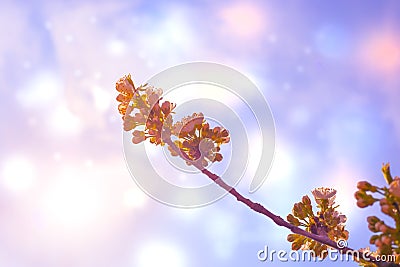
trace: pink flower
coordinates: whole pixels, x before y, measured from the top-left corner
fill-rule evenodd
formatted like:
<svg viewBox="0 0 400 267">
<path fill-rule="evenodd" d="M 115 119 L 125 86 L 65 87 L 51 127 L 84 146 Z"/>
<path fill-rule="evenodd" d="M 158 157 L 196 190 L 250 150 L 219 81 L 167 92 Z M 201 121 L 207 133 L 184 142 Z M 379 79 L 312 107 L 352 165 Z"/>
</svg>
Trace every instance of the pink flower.
<svg viewBox="0 0 400 267">
<path fill-rule="evenodd" d="M 144 131 L 135 130 L 132 134 L 133 134 L 132 142 L 135 144 L 137 144 L 145 140 L 146 138 Z"/>
<path fill-rule="evenodd" d="M 400 179 L 399 177 L 395 177 L 395 179 L 390 183 L 389 192 L 394 196 L 400 198 Z"/>
<path fill-rule="evenodd" d="M 336 197 L 336 190 L 331 188 L 320 187 L 313 190 L 312 193 L 315 199 L 318 204 L 321 204 L 322 200 L 328 200 L 328 204 L 332 206 Z"/>
</svg>

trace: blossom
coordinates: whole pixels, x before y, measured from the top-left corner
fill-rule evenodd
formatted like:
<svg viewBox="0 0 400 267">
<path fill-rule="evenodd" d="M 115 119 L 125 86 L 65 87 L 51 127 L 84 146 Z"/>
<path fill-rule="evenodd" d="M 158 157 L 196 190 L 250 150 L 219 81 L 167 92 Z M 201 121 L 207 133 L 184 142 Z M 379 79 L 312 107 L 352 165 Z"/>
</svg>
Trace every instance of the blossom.
<svg viewBox="0 0 400 267">
<path fill-rule="evenodd" d="M 321 188 L 314 188 L 316 189 L 312 190 L 312 193 L 317 203 L 320 204 L 324 201 L 322 200 L 326 200 L 328 201 L 328 205 L 333 205 L 334 201 L 336 197 L 336 190 L 331 188 L 319 187 Z"/>
<path fill-rule="evenodd" d="M 170 101 L 166 101 L 160 106 L 158 102 L 153 105 L 147 118 L 145 126 L 148 131 L 148 137 L 150 137 L 150 142 L 156 144 L 163 144 L 162 136 L 164 128 L 168 127 L 169 129 L 172 125 L 172 118 L 170 115 L 172 111 L 175 107 L 175 104 L 168 102 Z"/>
<path fill-rule="evenodd" d="M 395 177 L 395 179 L 390 183 L 389 192 L 394 196 L 398 198 L 400 198 L 400 179 L 399 177 Z"/>
<path fill-rule="evenodd" d="M 335 189 L 329 188 L 321 187 L 313 190 L 312 193 L 314 197 L 314 198 L 319 199 L 329 199 L 335 196 L 335 195 L 337 191 Z"/>
<path fill-rule="evenodd" d="M 194 113 L 190 116 L 187 116 L 173 125 L 170 132 L 178 138 L 176 144 L 189 165 L 195 162 L 200 162 L 203 167 L 207 166 L 209 162 L 221 161 L 223 158 L 221 153 L 219 153 L 221 145 L 230 141 L 229 132 L 225 129 L 221 127 L 210 128 L 209 124 L 206 122 L 202 113 Z"/>
<path fill-rule="evenodd" d="M 213 162 L 216 156 L 216 151 L 217 153 L 220 149 L 219 147 L 215 147 L 213 140 L 212 140 L 208 138 L 204 138 L 206 139 L 202 139 L 199 144 L 199 149 L 203 157 L 204 157 Z"/>
<path fill-rule="evenodd" d="M 332 217 L 338 218 L 339 223 L 344 223 L 348 220 L 347 219 L 346 215 L 342 214 L 341 215 L 338 211 L 334 211 L 332 215 L 334 216 Z"/>
<path fill-rule="evenodd" d="M 220 146 L 230 141 L 229 131 L 219 126 L 213 128 L 205 121 L 203 113 L 194 113 L 174 123 L 172 117 L 173 111 L 176 106 L 174 103 L 167 101 L 161 102 L 163 91 L 147 84 L 142 85 L 137 88 L 134 85 L 130 75 L 126 75 L 117 81 L 116 86 L 116 90 L 120 93 L 117 97 L 117 101 L 121 102 L 118 107 L 120 113 L 123 117 L 124 121 L 123 125 L 125 131 L 132 131 L 132 142 L 136 144 L 149 139 L 150 142 L 157 145 L 164 145 L 167 140 L 172 141 L 171 137 L 174 137 L 175 148 L 168 147 L 173 156 L 180 156 L 184 158 L 189 165 L 195 162 L 199 162 L 203 166 L 207 166 L 209 162 L 221 161 L 223 157 L 220 151 Z"/>
<path fill-rule="evenodd" d="M 150 87 L 146 89 L 146 92 L 148 100 L 149 105 L 152 106 L 156 104 L 159 100 L 163 92 L 161 89 L 155 89 L 154 87 Z"/>
<path fill-rule="evenodd" d="M 162 135 L 165 128 L 171 128 L 173 123 L 171 115 L 176 105 L 168 101 L 160 103 L 163 91 L 146 84 L 135 88 L 130 74 L 118 80 L 116 84 L 116 90 L 120 93 L 117 97 L 117 101 L 121 102 L 118 108 L 120 113 L 123 117 L 124 121 L 123 125 L 125 131 L 129 131 L 134 130 L 132 134 L 133 134 L 132 142 L 136 144 L 148 139 L 153 143 L 157 145 L 163 145 Z"/>
<path fill-rule="evenodd" d="M 336 242 L 342 239 L 347 240 L 349 236 L 349 232 L 345 228 L 345 223 L 347 219 L 345 215 L 340 213 L 336 210 L 338 206 L 333 206 L 333 201 L 335 197 L 336 190 L 328 188 L 317 188 L 312 191 L 312 193 L 317 203 L 318 210 L 316 214 L 313 211 L 310 198 L 307 196 L 303 196 L 301 202 L 295 203 L 292 210 L 292 213 L 287 216 L 288 222 L 298 227 L 305 227 L 306 231 L 320 236 L 324 236 Z M 311 239 L 302 235 L 293 233 L 288 235 L 287 240 L 292 243 L 292 250 L 313 250 L 317 256 L 323 259 L 327 256 L 325 252 L 328 248 L 328 246 Z"/>
<path fill-rule="evenodd" d="M 204 115 L 201 113 L 194 113 L 190 116 L 187 116 L 183 118 L 174 125 L 172 129 L 172 133 L 180 138 L 183 138 L 189 135 L 194 135 L 195 130 L 202 126 L 202 124 L 204 121 Z"/>
<path fill-rule="evenodd" d="M 146 120 L 145 116 L 141 113 L 137 113 L 133 116 L 132 116 L 128 114 L 125 115 L 125 118 L 123 123 L 124 129 L 125 131 L 129 131 L 135 128 L 140 125 L 142 125 L 144 124 Z"/>
<path fill-rule="evenodd" d="M 119 112 L 122 116 L 123 120 L 127 111 L 127 109 L 131 100 L 136 92 L 136 90 L 132 80 L 130 74 L 127 75 L 119 79 L 116 83 L 116 89 L 120 94 L 117 96 L 116 101 L 121 102 L 118 107 Z"/>
<path fill-rule="evenodd" d="M 366 193 L 366 191 L 361 190 L 357 190 L 354 195 L 357 201 L 357 206 L 361 208 L 365 208 L 365 207 L 373 205 L 377 200 L 371 195 Z"/>
<path fill-rule="evenodd" d="M 143 131 L 136 130 L 132 133 L 133 135 L 132 142 L 135 144 L 137 144 L 145 140 L 146 139 L 145 132 Z"/>
<path fill-rule="evenodd" d="M 357 188 L 360 190 L 366 191 L 377 192 L 377 187 L 370 184 L 369 182 L 365 181 L 361 181 L 357 183 Z"/>
<path fill-rule="evenodd" d="M 382 198 L 379 202 L 379 203 L 381 207 L 381 211 L 385 214 L 390 215 L 388 216 L 393 215 L 394 215 L 393 212 L 394 208 L 386 198 Z"/>
</svg>

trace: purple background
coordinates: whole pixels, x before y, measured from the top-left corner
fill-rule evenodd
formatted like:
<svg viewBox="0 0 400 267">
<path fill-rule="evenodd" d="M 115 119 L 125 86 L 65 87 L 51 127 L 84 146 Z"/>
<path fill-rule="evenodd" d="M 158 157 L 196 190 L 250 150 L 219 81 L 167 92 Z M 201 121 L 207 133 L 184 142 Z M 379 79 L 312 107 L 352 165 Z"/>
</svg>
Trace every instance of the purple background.
<svg viewBox="0 0 400 267">
<path fill-rule="evenodd" d="M 368 179 L 383 185 L 380 170 L 382 162 L 391 161 L 393 174 L 400 173 L 399 161 L 400 127 L 399 113 L 400 79 L 400 3 L 396 1 L 278 1 L 123 1 L 3 1 L 0 5 L 0 118 L 2 123 L 0 150 L 0 266 L 15 267 L 61 267 L 116 266 L 120 267 L 243 266 L 299 266 L 305 263 L 258 262 L 256 253 L 266 245 L 271 249 L 291 249 L 285 237 L 289 233 L 237 203 L 230 196 L 205 208 L 190 210 L 177 209 L 162 205 L 143 194 L 131 179 L 123 158 L 120 116 L 116 112 L 114 84 L 120 76 L 131 72 L 136 83 L 140 84 L 163 69 L 183 62 L 206 60 L 229 65 L 251 77 L 263 92 L 270 105 L 275 118 L 277 141 L 275 164 L 270 176 L 259 191 L 250 196 L 284 217 L 290 212 L 293 204 L 315 187 L 330 186 L 338 188 L 338 202 L 348 218 L 349 244 L 356 248 L 368 246 L 369 234 L 365 217 L 380 209 L 359 210 L 355 205 L 353 196 L 357 180 Z M 358 266 L 354 263 L 338 263 L 326 261 L 319 266 Z M 245 194 L 249 181 L 244 181 L 240 188 Z"/>
</svg>

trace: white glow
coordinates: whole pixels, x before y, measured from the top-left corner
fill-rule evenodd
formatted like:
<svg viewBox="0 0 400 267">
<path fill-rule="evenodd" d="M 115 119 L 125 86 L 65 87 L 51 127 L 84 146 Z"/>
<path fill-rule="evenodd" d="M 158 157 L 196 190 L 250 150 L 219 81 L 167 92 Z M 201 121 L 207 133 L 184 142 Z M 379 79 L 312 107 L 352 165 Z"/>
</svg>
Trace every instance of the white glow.
<svg viewBox="0 0 400 267">
<path fill-rule="evenodd" d="M 58 97 L 61 90 L 61 82 L 57 78 L 55 74 L 50 72 L 42 72 L 30 79 L 28 79 L 26 84 L 23 89 L 17 91 L 16 96 L 21 105 L 28 107 L 41 107 L 52 102 Z"/>
<path fill-rule="evenodd" d="M 244 38 L 259 38 L 268 23 L 265 18 L 264 9 L 260 8 L 253 4 L 243 3 L 236 3 L 229 6 L 224 7 L 220 12 L 220 16 L 223 21 L 222 28 L 224 31 L 228 31 L 232 34 L 237 37 Z"/>
<path fill-rule="evenodd" d="M 95 223 L 99 216 L 99 213 L 101 206 L 99 190 L 84 175 L 73 172 L 69 172 L 64 174 L 62 177 L 55 180 L 43 197 L 43 201 L 44 213 L 48 216 L 47 220 L 52 223 L 66 227 L 75 227 L 86 226 L 92 223 Z"/>
<path fill-rule="evenodd" d="M 3 183 L 6 188 L 14 192 L 20 192 L 25 191 L 30 188 L 33 182 L 34 178 L 34 168 L 33 164 L 26 159 L 21 157 L 16 157 L 5 161 L 4 166 L 2 172 Z"/>
<path fill-rule="evenodd" d="M 119 56 L 124 54 L 126 50 L 126 46 L 125 42 L 124 42 L 120 40 L 113 40 L 108 43 L 108 51 L 113 55 Z"/>
<path fill-rule="evenodd" d="M 154 30 L 143 33 L 143 41 L 146 42 L 142 45 L 147 49 L 144 51 L 140 51 L 139 53 L 141 57 L 146 57 L 146 54 L 153 55 L 156 53 L 163 56 L 164 60 L 167 58 L 174 58 L 179 57 L 180 54 L 188 49 L 192 50 L 196 44 L 196 37 L 188 27 L 187 23 L 188 19 L 184 11 L 174 9 L 170 9 L 168 12 L 168 17 L 161 21 L 159 21 Z M 154 64 L 150 59 L 147 62 L 150 68 Z"/>
<path fill-rule="evenodd" d="M 244 104 L 240 98 L 230 90 L 224 88 L 217 85 L 211 84 L 195 84 L 186 84 L 182 86 L 176 88 L 166 93 L 164 97 L 167 99 L 174 99 L 174 101 L 177 105 L 182 104 L 188 101 L 193 100 L 193 96 L 196 96 L 196 99 L 206 98 L 221 102 L 221 99 L 223 99 L 223 104 L 233 109 L 241 107 L 242 109 Z"/>
<path fill-rule="evenodd" d="M 335 166 L 335 170 L 329 172 L 333 182 L 330 187 L 337 189 L 336 203 L 341 206 L 337 209 L 344 214 L 348 215 L 352 214 L 357 207 L 355 204 L 355 200 L 354 195 L 355 189 L 354 185 L 357 184 L 357 178 L 358 174 L 354 172 L 351 167 L 346 164 L 339 164 L 339 166 Z"/>
<path fill-rule="evenodd" d="M 64 35 L 66 36 L 64 37 L 66 42 L 69 43 L 73 42 L 74 40 L 74 36 L 70 34 L 66 34 L 68 35 Z"/>
<path fill-rule="evenodd" d="M 162 266 L 165 267 L 181 267 L 188 266 L 186 262 L 183 254 L 181 249 L 169 243 L 155 242 L 151 242 L 153 243 L 145 244 L 139 251 L 137 257 L 137 267 L 158 267 Z"/>
<path fill-rule="evenodd" d="M 286 151 L 280 147 L 276 150 L 271 170 L 268 176 L 268 183 L 272 183 L 276 182 L 283 185 L 285 184 L 289 184 L 290 183 L 293 176 L 294 162 L 294 161 L 289 155 L 291 154 Z"/>
<path fill-rule="evenodd" d="M 61 153 L 57 152 L 56 151 L 53 155 L 53 159 L 56 161 L 60 161 L 62 158 L 62 157 Z"/>
<path fill-rule="evenodd" d="M 81 129 L 81 122 L 79 118 L 70 111 L 67 107 L 63 106 L 59 106 L 51 113 L 49 121 L 50 126 L 53 131 L 58 134 L 65 135 L 74 135 L 79 133 Z"/>
<path fill-rule="evenodd" d="M 78 69 L 77 68 L 74 72 L 74 75 L 77 77 L 81 77 L 82 75 L 82 70 Z"/>
<path fill-rule="evenodd" d="M 85 166 L 89 168 L 92 168 L 93 166 L 93 161 L 90 159 L 89 159 L 85 161 Z"/>
<path fill-rule="evenodd" d="M 99 87 L 96 86 L 92 88 L 92 93 L 94 101 L 94 105 L 97 110 L 101 112 L 103 112 L 110 108 L 111 102 L 114 98 L 110 93 L 110 92 Z"/>
<path fill-rule="evenodd" d="M 169 18 L 169 19 L 165 21 L 163 26 L 165 34 L 167 35 L 169 40 L 174 44 L 182 44 L 180 45 L 188 44 L 190 38 L 188 38 L 189 31 L 188 30 L 185 26 L 184 19 L 181 14 L 174 14 L 174 15 Z"/>
<path fill-rule="evenodd" d="M 93 77 L 97 80 L 101 78 L 102 77 L 102 73 L 100 72 L 95 72 L 93 75 Z"/>
<path fill-rule="evenodd" d="M 139 188 L 136 187 L 132 188 L 131 188 L 124 193 L 123 198 L 124 205 L 130 208 L 139 208 L 144 206 L 146 202 L 147 198 L 147 197 Z"/>
</svg>

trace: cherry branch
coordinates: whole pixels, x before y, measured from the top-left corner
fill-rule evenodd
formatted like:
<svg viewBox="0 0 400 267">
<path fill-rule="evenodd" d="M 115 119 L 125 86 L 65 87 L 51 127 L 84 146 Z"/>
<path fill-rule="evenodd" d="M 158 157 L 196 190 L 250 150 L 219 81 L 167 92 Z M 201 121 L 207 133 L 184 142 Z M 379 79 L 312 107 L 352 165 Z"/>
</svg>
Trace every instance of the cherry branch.
<svg viewBox="0 0 400 267">
<path fill-rule="evenodd" d="M 190 163 L 239 201 L 251 209 L 269 218 L 277 225 L 288 229 L 292 232 L 324 245 L 338 250 L 343 254 L 348 252 L 357 260 L 360 252 L 348 247 L 341 247 L 334 241 L 316 231 L 308 232 L 298 226 L 297 219 L 293 217 L 295 223 L 293 224 L 276 215 L 260 204 L 256 203 L 245 197 L 223 181 L 221 177 L 204 168 L 209 162 L 222 161 L 222 155 L 219 153 L 220 145 L 228 143 L 230 139 L 228 131 L 220 127 L 210 128 L 208 123 L 205 123 L 204 117 L 202 113 L 193 113 L 193 115 L 185 117 L 174 125 L 171 114 L 176 105 L 167 101 L 160 104 L 162 89 L 156 89 L 146 84 L 135 89 L 130 73 L 118 80 L 116 84 L 116 89 L 119 93 L 116 100 L 119 102 L 118 109 L 124 121 L 124 130 L 129 131 L 134 129 L 138 126 L 144 126 L 144 129 L 137 129 L 132 132 L 133 136 L 132 141 L 135 145 L 148 139 L 152 143 L 158 145 L 168 144 L 173 156 L 178 156 Z M 398 264 L 381 262 L 376 258 L 370 254 L 367 255 L 363 254 L 363 260 L 374 263 L 367 266 L 375 265 L 381 267 L 400 267 Z M 365 192 L 359 192 L 358 206 L 369 205 L 368 196 Z M 174 143 L 171 139 L 171 133 L 179 138 Z M 139 111 L 133 115 L 130 115 L 134 109 Z M 200 146 L 199 139 L 203 142 L 203 150 Z M 381 203 L 382 207 L 390 208 L 388 204 L 384 205 Z M 347 237 L 347 231 L 340 234 Z M 295 248 L 302 244 L 297 242 Z M 311 201 L 306 198 L 307 205 Z M 363 183 L 364 188 L 369 184 Z M 195 133 L 197 129 L 199 136 Z"/>
<path fill-rule="evenodd" d="M 338 250 L 341 254 L 349 253 L 349 255 L 356 255 L 357 250 L 347 247 L 342 248 L 338 246 L 337 242 L 334 241 L 325 236 L 318 235 L 308 232 L 303 229 L 291 224 L 278 215 L 276 215 L 259 203 L 256 203 L 249 199 L 245 197 L 241 194 L 234 188 L 225 183 L 222 178 L 206 169 L 198 162 L 191 162 L 194 166 L 207 176 L 218 185 L 225 190 L 230 194 L 236 198 L 237 200 L 256 212 L 261 214 L 267 217 L 273 221 L 277 225 L 288 229 L 293 233 L 301 235 Z M 168 132 L 163 136 L 165 137 L 163 141 L 167 144 L 184 160 L 188 160 L 182 153 L 180 150 L 170 138 L 170 134 Z M 370 255 L 366 255 L 365 259 L 367 259 L 375 264 L 379 267 L 399 267 L 400 265 L 394 263 L 377 261 L 377 259 Z"/>
</svg>

